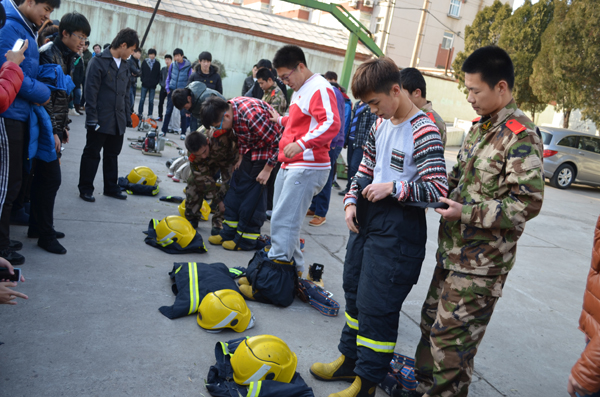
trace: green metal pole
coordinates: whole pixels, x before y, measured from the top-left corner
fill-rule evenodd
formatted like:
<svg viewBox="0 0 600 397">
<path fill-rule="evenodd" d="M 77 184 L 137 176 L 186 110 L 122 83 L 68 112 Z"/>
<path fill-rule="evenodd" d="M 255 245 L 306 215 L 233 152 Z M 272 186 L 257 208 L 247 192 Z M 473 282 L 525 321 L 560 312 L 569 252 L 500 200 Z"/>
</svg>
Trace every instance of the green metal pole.
<svg viewBox="0 0 600 397">
<path fill-rule="evenodd" d="M 348 89 L 350 88 L 349 85 L 356 51 L 358 42 L 358 36 L 354 33 L 351 32 L 349 38 L 343 66 L 340 82 L 339 81 L 340 85 Z"/>
</svg>

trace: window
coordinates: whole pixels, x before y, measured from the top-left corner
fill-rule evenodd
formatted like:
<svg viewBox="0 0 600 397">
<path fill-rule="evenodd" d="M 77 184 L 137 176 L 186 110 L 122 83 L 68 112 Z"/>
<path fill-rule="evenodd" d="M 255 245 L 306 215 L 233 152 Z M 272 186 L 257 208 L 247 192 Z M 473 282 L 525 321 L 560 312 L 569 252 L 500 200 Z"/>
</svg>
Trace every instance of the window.
<svg viewBox="0 0 600 397">
<path fill-rule="evenodd" d="M 547 145 L 549 145 L 551 142 L 553 135 L 548 132 L 540 129 L 540 132 L 542 136 L 543 143 Z"/>
<path fill-rule="evenodd" d="M 591 137 L 580 137 L 579 145 L 579 149 L 582 150 L 600 154 L 600 139 L 595 138 Z"/>
<path fill-rule="evenodd" d="M 453 45 L 454 35 L 454 34 L 449 32 L 445 32 L 443 38 L 442 45 L 442 49 L 447 50 L 451 49 Z"/>
<path fill-rule="evenodd" d="M 450 6 L 449 10 L 448 15 L 452 17 L 459 18 L 460 14 L 461 2 L 461 0 L 450 0 Z"/>
<path fill-rule="evenodd" d="M 383 17 L 378 17 L 376 18 L 375 33 L 383 32 Z"/>
<path fill-rule="evenodd" d="M 559 146 L 563 146 L 567 147 L 576 148 L 578 147 L 578 136 L 568 136 L 564 138 L 558 143 Z"/>
</svg>

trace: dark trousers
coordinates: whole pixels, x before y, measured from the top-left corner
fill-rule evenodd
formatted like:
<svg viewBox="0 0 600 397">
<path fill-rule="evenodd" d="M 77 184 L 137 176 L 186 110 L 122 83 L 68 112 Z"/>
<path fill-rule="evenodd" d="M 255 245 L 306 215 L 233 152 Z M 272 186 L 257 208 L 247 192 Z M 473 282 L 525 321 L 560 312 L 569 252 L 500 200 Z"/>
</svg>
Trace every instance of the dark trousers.
<svg viewBox="0 0 600 397">
<path fill-rule="evenodd" d="M 129 95 L 130 103 L 130 114 L 133 114 L 134 112 L 134 104 L 136 93 L 136 88 L 137 88 L 135 84 L 131 84 L 133 85 L 130 88 L 130 97 Z"/>
<path fill-rule="evenodd" d="M 331 148 L 329 152 L 331 167 L 327 183 L 319 193 L 313 199 L 310 208 L 317 216 L 321 217 L 325 217 L 328 211 L 330 202 L 331 193 L 332 185 L 337 169 L 336 165 L 336 161 L 343 147 L 338 147 L 336 148 Z"/>
<path fill-rule="evenodd" d="M 81 194 L 92 194 L 94 190 L 94 181 L 100 161 L 100 152 L 103 148 L 103 168 L 104 190 L 104 194 L 116 194 L 120 193 L 120 189 L 117 183 L 118 179 L 118 157 L 122 148 L 124 136 L 119 134 L 113 135 L 96 132 L 89 129 L 86 136 L 86 144 L 83 150 L 80 166 L 80 175 L 78 188 Z"/>
<path fill-rule="evenodd" d="M 276 166 L 273 169 L 269 178 L 267 185 L 267 210 L 272 211 L 273 209 L 273 201 L 275 188 L 275 184 L 276 178 L 282 164 L 278 162 Z"/>
<path fill-rule="evenodd" d="M 385 378 L 394 352 L 398 331 L 399 316 L 404 300 L 418 279 L 425 253 L 426 233 L 425 213 L 423 209 L 408 207 L 402 207 L 392 198 L 387 198 L 372 204 L 359 195 L 357 218 L 359 223 L 359 233 L 350 233 L 344 265 L 343 282 L 346 304 L 346 323 L 343 329 L 338 348 L 342 354 L 351 359 L 356 360 L 355 373 L 368 380 L 378 383 Z"/>
<path fill-rule="evenodd" d="M 347 148 L 348 173 L 348 176 L 346 190 L 350 190 L 351 182 L 352 184 L 352 179 L 357 172 L 363 157 L 363 150 L 361 146 L 354 148 L 351 141 Z"/>
<path fill-rule="evenodd" d="M 51 240 L 55 238 L 53 223 L 53 214 L 56 196 L 61 184 L 61 169 L 58 159 L 50 162 L 38 160 L 34 160 L 31 190 L 31 205 L 29 223 L 29 230 L 38 232 L 41 240 Z"/>
<path fill-rule="evenodd" d="M 174 106 L 171 97 L 171 93 L 169 93 L 167 97 L 167 108 L 165 116 L 163 121 L 162 130 L 163 133 L 167 133 L 170 121 L 174 110 Z M 180 114 L 181 120 L 180 118 L 180 123 L 181 133 L 185 133 L 187 129 L 187 121 L 188 123 L 187 110 L 183 109 L 178 111 Z"/>
<path fill-rule="evenodd" d="M 28 135 L 28 123 L 6 118 L 4 120 L 8 140 L 9 150 L 9 166 L 7 191 L 5 200 L 0 218 L 0 250 L 7 249 L 10 243 L 10 218 L 13 202 L 17 197 L 20 190 L 22 179 L 24 151 L 26 147 L 26 138 Z"/>
<path fill-rule="evenodd" d="M 32 177 L 31 173 L 24 169 L 22 173 L 21 182 L 21 186 L 19 192 L 16 198 L 13 202 L 12 209 L 13 214 L 19 211 L 24 208 L 26 203 L 30 203 L 31 199 L 31 191 Z"/>
<path fill-rule="evenodd" d="M 250 250 L 256 247 L 261 228 L 266 220 L 266 190 L 256 179 L 266 164 L 266 160 L 251 161 L 251 151 L 244 155 L 239 168 L 234 172 L 231 185 L 224 199 L 225 211 L 224 215 L 223 228 L 220 234 L 224 241 L 233 240 L 241 249 Z"/>
<path fill-rule="evenodd" d="M 159 117 L 162 118 L 163 116 L 163 110 L 165 98 L 167 98 L 167 94 L 168 95 L 164 87 L 161 87 L 160 94 L 159 94 L 158 113 Z"/>
</svg>

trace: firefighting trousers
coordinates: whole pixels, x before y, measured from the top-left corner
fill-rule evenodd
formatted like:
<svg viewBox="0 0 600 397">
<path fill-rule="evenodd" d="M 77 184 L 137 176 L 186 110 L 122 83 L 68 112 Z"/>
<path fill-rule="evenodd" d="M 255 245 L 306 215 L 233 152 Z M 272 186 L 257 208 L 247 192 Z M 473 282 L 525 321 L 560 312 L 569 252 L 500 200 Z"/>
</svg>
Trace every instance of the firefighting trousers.
<svg viewBox="0 0 600 397">
<path fill-rule="evenodd" d="M 267 195 L 263 186 L 255 180 L 266 164 L 266 160 L 251 161 L 251 151 L 243 156 L 240 166 L 233 174 L 233 180 L 224 200 L 225 210 L 222 230 L 220 234 L 224 241 L 234 241 L 240 249 L 247 250 L 255 249 L 261 229 L 266 219 L 266 211 Z"/>
<path fill-rule="evenodd" d="M 356 360 L 355 374 L 378 384 L 385 378 L 394 352 L 398 331 L 399 317 L 403 302 L 418 279 L 425 254 L 426 234 L 425 213 L 423 209 L 401 206 L 391 197 L 375 203 L 369 202 L 360 195 L 357 205 L 357 217 L 359 224 L 359 233 L 350 233 L 344 265 L 343 282 L 346 304 L 346 323 L 343 329 L 338 348 L 349 359 Z"/>
</svg>

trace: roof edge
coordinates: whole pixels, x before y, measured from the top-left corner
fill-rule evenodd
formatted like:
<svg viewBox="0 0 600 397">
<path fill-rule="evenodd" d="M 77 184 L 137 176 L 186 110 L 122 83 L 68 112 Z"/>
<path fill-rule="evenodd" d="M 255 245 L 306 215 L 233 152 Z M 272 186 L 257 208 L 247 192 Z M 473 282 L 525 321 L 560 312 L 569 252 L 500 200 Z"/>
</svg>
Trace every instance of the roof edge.
<svg viewBox="0 0 600 397">
<path fill-rule="evenodd" d="M 190 22 L 197 23 L 222 29 L 268 39 L 278 41 L 285 44 L 290 44 L 299 46 L 303 48 L 311 49 L 343 57 L 345 56 L 346 50 L 325 46 L 310 42 L 269 34 L 262 32 L 207 20 L 170 12 L 159 9 L 156 14 L 167 17 Z M 109 4 L 131 9 L 152 13 L 154 8 L 126 3 L 116 0 L 95 0 L 98 2 Z M 370 54 L 364 54 L 357 52 L 354 59 L 363 62 L 371 58 Z"/>
</svg>

